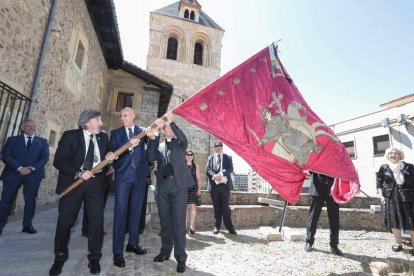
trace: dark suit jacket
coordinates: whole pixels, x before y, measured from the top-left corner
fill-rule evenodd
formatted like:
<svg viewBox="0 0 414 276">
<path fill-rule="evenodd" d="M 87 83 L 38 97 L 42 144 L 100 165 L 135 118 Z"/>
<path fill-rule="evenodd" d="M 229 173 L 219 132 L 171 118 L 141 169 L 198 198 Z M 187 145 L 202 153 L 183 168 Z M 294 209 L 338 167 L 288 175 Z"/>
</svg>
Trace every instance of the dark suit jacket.
<svg viewBox="0 0 414 276">
<path fill-rule="evenodd" d="M 34 180 L 39 180 L 45 177 L 44 167 L 49 158 L 49 147 L 46 139 L 40 137 L 35 135 L 32 141 L 32 145 L 30 151 L 27 151 L 25 142 L 24 135 L 8 137 L 2 153 L 2 159 L 5 164 L 5 167 L 0 178 L 3 181 L 24 179 L 25 177 L 29 177 Z M 36 170 L 24 177 L 16 170 L 21 166 L 25 167 L 30 166 Z"/>
<path fill-rule="evenodd" d="M 233 168 L 232 157 L 228 155 L 223 153 L 222 164 L 223 175 L 227 177 L 227 183 L 225 184 L 228 189 L 232 190 L 233 188 L 232 180 L 231 175 L 233 172 Z M 215 176 L 214 165 L 215 167 L 214 160 L 214 156 L 215 154 L 209 156 L 207 162 L 206 167 L 206 171 L 209 182 L 210 182 L 211 188 L 213 188 L 217 185 L 213 179 L 212 178 L 214 174 Z"/>
<path fill-rule="evenodd" d="M 83 129 L 77 129 L 75 130 L 69 130 L 64 132 L 59 142 L 55 155 L 53 164 L 55 168 L 59 170 L 58 179 L 56 190 L 56 193 L 59 194 L 66 188 L 75 181 L 76 172 L 80 172 L 86 155 L 86 146 L 84 136 Z M 105 160 L 105 154 L 109 151 L 108 134 L 101 132 L 95 136 L 96 137 L 100 153 L 101 161 Z"/>
<path fill-rule="evenodd" d="M 312 180 L 310 184 L 309 191 L 309 195 L 312 196 L 320 196 L 324 198 L 328 198 L 330 196 L 331 190 L 334 180 L 334 178 L 322 174 L 314 173 L 312 175 Z"/>
<path fill-rule="evenodd" d="M 130 167 L 132 166 L 136 167 L 138 175 L 144 178 L 150 175 L 150 167 L 147 158 L 145 149 L 145 145 L 148 144 L 148 136 L 141 139 L 139 144 L 131 151 L 127 151 L 120 155 L 118 159 L 112 164 L 115 170 L 115 181 L 123 181 L 121 180 L 128 176 L 126 175 L 131 173 Z M 129 141 L 129 139 L 125 130 L 125 127 L 121 127 L 116 129 L 111 132 L 110 143 L 110 150 L 114 152 Z M 135 125 L 134 130 L 134 136 L 138 135 L 138 134 L 145 130 Z"/>
<path fill-rule="evenodd" d="M 193 179 L 189 170 L 185 162 L 185 156 L 188 143 L 187 139 L 185 135 L 178 127 L 175 123 L 171 123 L 171 127 L 176 137 L 170 141 L 170 162 L 172 165 L 177 185 L 181 188 L 188 188 L 194 185 Z M 157 183 L 161 183 L 163 179 L 163 170 L 165 163 L 165 159 L 163 153 L 161 152 L 163 147 L 165 147 L 165 142 L 159 145 L 159 136 L 153 142 L 148 144 L 148 157 L 150 161 L 157 161 Z M 158 190 L 159 185 L 157 185 Z"/>
<path fill-rule="evenodd" d="M 394 175 L 391 169 L 388 164 L 382 164 L 377 174 L 377 189 L 382 187 L 384 197 L 390 197 L 396 185 L 397 185 L 395 181 Z M 402 187 L 404 189 L 414 189 L 414 166 L 409 163 L 403 162 L 403 167 L 401 171 L 404 176 L 404 183 Z"/>
</svg>

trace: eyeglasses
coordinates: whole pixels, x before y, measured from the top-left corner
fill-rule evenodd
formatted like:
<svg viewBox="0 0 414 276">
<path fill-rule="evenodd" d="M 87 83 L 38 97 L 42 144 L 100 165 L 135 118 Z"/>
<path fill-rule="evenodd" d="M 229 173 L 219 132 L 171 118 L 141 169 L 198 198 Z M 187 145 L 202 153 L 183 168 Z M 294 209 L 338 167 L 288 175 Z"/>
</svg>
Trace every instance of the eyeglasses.
<svg viewBox="0 0 414 276">
<path fill-rule="evenodd" d="M 186 156 L 193 156 L 193 154 L 186 154 Z"/>
<path fill-rule="evenodd" d="M 223 147 L 223 145 L 216 145 L 213 147 Z"/>
</svg>

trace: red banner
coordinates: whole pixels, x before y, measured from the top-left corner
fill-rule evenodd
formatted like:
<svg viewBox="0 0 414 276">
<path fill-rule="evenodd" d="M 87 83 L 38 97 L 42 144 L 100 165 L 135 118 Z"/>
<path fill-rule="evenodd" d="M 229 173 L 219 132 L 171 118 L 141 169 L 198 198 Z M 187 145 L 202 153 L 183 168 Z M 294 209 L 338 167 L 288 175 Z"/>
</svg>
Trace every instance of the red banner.
<svg viewBox="0 0 414 276">
<path fill-rule="evenodd" d="M 217 137 L 237 153 L 285 199 L 292 204 L 296 203 L 299 198 L 305 175 L 302 170 L 309 170 L 337 178 L 332 190 L 334 198 L 337 202 L 342 203 L 349 201 L 359 191 L 359 183 L 358 176 L 345 148 L 333 132 L 310 108 L 285 70 L 277 55 L 277 48 L 272 45 L 258 53 L 204 89 L 173 110 L 175 114 L 179 115 L 191 123 L 211 133 Z"/>
</svg>

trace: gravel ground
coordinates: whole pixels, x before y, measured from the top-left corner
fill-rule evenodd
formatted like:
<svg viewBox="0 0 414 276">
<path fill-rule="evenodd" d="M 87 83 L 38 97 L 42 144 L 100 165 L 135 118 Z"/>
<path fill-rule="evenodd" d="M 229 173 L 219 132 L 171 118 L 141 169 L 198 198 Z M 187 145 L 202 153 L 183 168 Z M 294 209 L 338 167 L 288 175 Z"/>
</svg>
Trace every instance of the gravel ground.
<svg viewBox="0 0 414 276">
<path fill-rule="evenodd" d="M 288 240 L 268 242 L 265 236 L 258 229 L 238 230 L 238 236 L 232 236 L 223 231 L 215 236 L 211 231 L 205 232 L 198 232 L 187 240 L 188 265 L 192 270 L 189 275 L 374 275 L 375 270 L 370 267 L 371 262 L 382 262 L 386 264 L 403 262 L 410 258 L 409 254 L 402 252 L 395 253 L 390 250 L 394 239 L 391 233 L 383 232 L 351 231 L 340 231 L 340 247 L 344 253 L 343 258 L 329 252 L 329 230 L 318 229 L 315 238 L 314 250 L 310 252 L 304 252 L 304 241 L 294 242 Z M 306 229 L 291 229 L 304 234 Z M 405 247 L 406 253 L 409 248 Z"/>
</svg>

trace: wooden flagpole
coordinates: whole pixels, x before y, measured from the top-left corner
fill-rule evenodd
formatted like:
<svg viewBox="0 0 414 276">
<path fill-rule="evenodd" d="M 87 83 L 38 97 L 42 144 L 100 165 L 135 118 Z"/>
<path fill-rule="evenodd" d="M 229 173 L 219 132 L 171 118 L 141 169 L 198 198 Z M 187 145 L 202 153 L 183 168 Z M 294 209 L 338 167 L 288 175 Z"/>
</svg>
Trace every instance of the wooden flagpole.
<svg viewBox="0 0 414 276">
<path fill-rule="evenodd" d="M 61 198 L 83 183 L 84 181 L 86 181 L 81 178 L 80 178 L 66 188 L 63 192 L 58 195 L 60 199 Z M 111 162 L 105 159 L 99 163 L 89 171 L 92 172 L 90 173 L 95 174 L 101 170 Z M 129 148 L 133 146 L 131 142 L 129 141 L 117 150 L 114 153 L 116 157 L 120 156 L 123 153 Z M 144 130 L 137 135 L 132 138 L 142 139 L 146 135 Z M 156 129 L 158 125 L 155 122 L 149 126 L 153 129 Z M 160 118 L 164 120 L 165 122 L 167 119 L 165 115 Z"/>
</svg>

